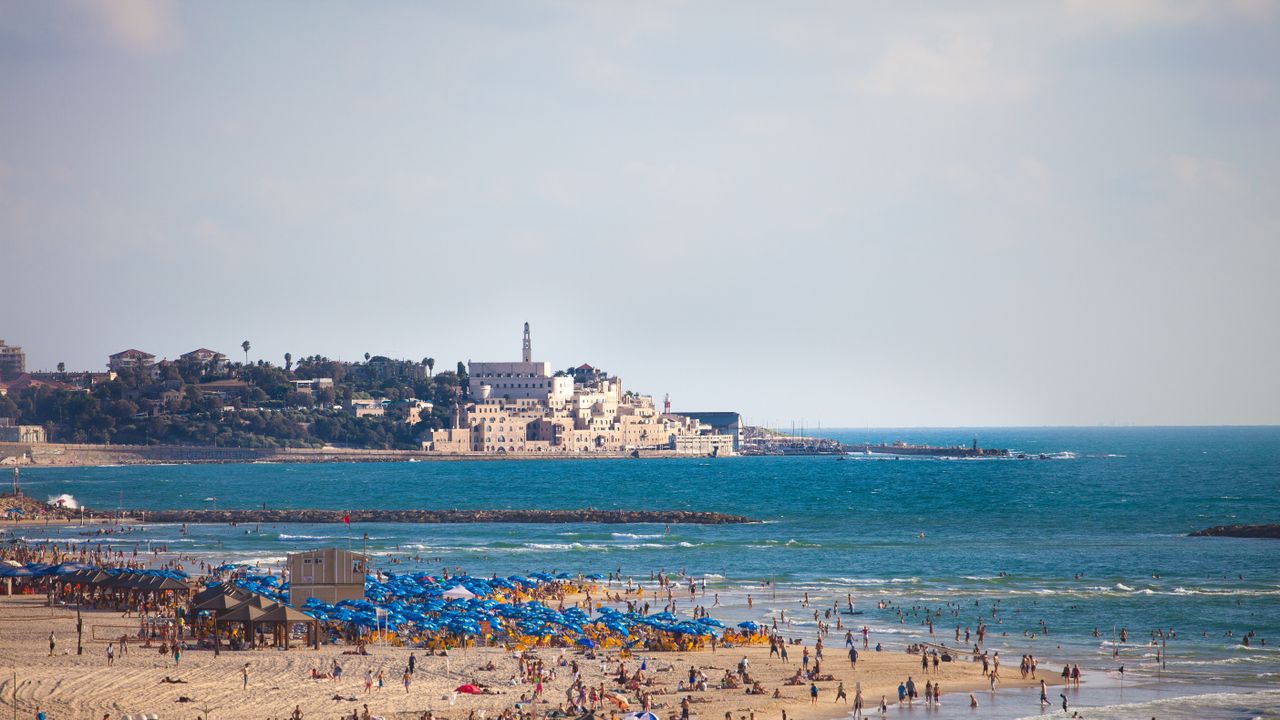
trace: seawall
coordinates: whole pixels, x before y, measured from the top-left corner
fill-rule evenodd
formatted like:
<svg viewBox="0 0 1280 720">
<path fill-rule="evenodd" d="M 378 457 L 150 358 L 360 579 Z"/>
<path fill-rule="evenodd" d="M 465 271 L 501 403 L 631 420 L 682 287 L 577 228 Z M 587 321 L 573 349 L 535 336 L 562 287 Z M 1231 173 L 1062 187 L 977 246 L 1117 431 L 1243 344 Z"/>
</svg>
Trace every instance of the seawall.
<svg viewBox="0 0 1280 720">
<path fill-rule="evenodd" d="M 633 457 L 630 453 L 487 454 L 483 453 L 451 454 L 424 451 L 339 448 L 251 448 L 168 445 L 107 445 L 51 443 L 39 444 L 0 443 L 0 465 L 81 467 L 111 465 L 194 464 L 268 462 L 291 463 L 444 461 L 476 460 L 609 459 Z M 642 450 L 638 456 L 644 458 L 694 457 L 665 450 Z"/>
<path fill-rule="evenodd" d="M 143 522 L 244 524 L 253 523 L 340 523 L 347 516 L 352 523 L 379 522 L 445 524 L 450 523 L 534 523 L 544 524 L 587 523 L 618 524 L 627 523 L 692 524 L 738 524 L 752 522 L 748 517 L 713 512 L 648 510 L 602 510 L 592 509 L 570 510 L 362 510 L 345 511 L 314 509 L 266 509 L 201 510 L 125 511 L 123 515 Z"/>
</svg>

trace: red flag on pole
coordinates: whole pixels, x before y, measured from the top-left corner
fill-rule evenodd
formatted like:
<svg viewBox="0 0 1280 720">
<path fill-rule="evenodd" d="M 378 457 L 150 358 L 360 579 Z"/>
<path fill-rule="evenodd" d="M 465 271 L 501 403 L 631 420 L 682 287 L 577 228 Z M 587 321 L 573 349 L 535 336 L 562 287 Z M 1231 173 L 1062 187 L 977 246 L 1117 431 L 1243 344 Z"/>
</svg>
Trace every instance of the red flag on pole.
<svg viewBox="0 0 1280 720">
<path fill-rule="evenodd" d="M 349 514 L 345 514 L 342 519 L 345 524 L 350 525 L 351 523 L 350 516 Z"/>
</svg>

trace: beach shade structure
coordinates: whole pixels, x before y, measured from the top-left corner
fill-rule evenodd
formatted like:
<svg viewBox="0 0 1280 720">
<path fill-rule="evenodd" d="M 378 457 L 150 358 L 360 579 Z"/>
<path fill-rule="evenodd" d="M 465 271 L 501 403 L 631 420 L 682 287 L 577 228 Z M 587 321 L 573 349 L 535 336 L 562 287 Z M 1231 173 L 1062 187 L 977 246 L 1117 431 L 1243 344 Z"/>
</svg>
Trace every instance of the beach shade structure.
<svg viewBox="0 0 1280 720">
<path fill-rule="evenodd" d="M 738 628 L 751 632 L 755 632 L 760 628 L 755 622 L 749 621 L 745 621 L 737 625 Z"/>
<path fill-rule="evenodd" d="M 216 627 L 221 627 L 226 624 L 235 623 L 241 624 L 245 629 L 245 637 L 251 643 L 255 642 L 254 628 L 257 622 L 266 612 L 263 608 L 257 606 L 251 601 L 246 601 L 223 614 L 215 620 Z"/>
<path fill-rule="evenodd" d="M 472 599 L 478 596 L 461 584 L 443 592 L 442 597 L 452 600 L 457 599 Z"/>
<path fill-rule="evenodd" d="M 240 595 L 241 594 L 224 593 L 214 595 L 207 597 L 202 601 L 195 603 L 194 608 L 197 610 L 205 610 L 214 612 L 216 614 L 221 614 L 240 605 L 248 599 L 248 594 Z"/>
<path fill-rule="evenodd" d="M 285 649 L 289 649 L 290 626 L 299 623 L 305 623 L 308 627 L 308 645 L 318 645 L 318 621 L 305 613 L 286 605 L 278 605 L 264 611 L 255 622 L 259 624 L 273 624 L 283 628 L 281 632 Z"/>
<path fill-rule="evenodd" d="M 589 648 L 596 648 L 596 643 L 591 639 L 586 637 L 582 637 L 577 640 L 577 644 Z"/>
<path fill-rule="evenodd" d="M 193 598 L 193 603 L 198 606 L 202 603 L 212 598 L 220 596 L 228 596 L 242 600 L 247 599 L 251 593 L 241 590 L 232 585 L 220 583 L 209 587 L 196 594 Z"/>
<path fill-rule="evenodd" d="M 483 690 L 475 685 L 471 684 L 464 684 L 455 688 L 455 692 L 466 694 L 472 694 L 476 695 L 483 694 Z"/>
</svg>

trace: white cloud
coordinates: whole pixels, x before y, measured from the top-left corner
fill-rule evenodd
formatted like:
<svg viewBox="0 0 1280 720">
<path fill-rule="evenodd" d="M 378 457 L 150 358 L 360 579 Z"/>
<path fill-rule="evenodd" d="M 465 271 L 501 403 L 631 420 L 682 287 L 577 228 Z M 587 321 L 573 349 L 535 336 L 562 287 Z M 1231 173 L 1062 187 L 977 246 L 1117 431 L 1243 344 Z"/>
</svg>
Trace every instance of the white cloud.
<svg viewBox="0 0 1280 720">
<path fill-rule="evenodd" d="M 1068 17 L 1078 25 L 1091 29 L 1132 30 L 1155 26 L 1174 26 L 1203 21 L 1217 17 L 1241 15 L 1248 18 L 1261 19 L 1271 15 L 1276 4 L 1267 0 L 1180 0 L 1172 2 L 1165 0 L 1063 0 Z"/>
<path fill-rule="evenodd" d="M 170 50 L 176 46 L 181 35 L 175 6 L 172 0 L 78 0 L 77 5 L 88 8 L 100 24 L 100 30 L 116 46 L 134 53 L 149 54 Z"/>
<path fill-rule="evenodd" d="M 900 95 L 942 102 L 963 104 L 1014 101 L 1029 95 L 1034 89 L 1036 83 L 1032 74 L 1007 58 L 998 58 L 995 43 L 984 33 L 966 31 L 952 33 L 942 39 L 928 42 L 917 39 L 904 39 L 893 42 L 861 84 L 864 90 L 881 95 Z"/>
<path fill-rule="evenodd" d="M 1230 189 L 1238 186 L 1238 175 L 1231 166 L 1219 160 L 1183 154 L 1169 156 L 1166 162 L 1168 174 L 1178 185 L 1188 189 Z"/>
</svg>

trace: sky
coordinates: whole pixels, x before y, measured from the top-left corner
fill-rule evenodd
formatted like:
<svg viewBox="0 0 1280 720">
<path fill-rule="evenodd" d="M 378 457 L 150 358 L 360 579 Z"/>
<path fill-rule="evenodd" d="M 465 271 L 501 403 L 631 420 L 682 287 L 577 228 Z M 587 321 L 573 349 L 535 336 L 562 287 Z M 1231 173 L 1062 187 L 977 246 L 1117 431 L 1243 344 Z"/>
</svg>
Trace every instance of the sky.
<svg viewBox="0 0 1280 720">
<path fill-rule="evenodd" d="M 0 6 L 0 338 L 25 348 L 30 369 L 104 369 L 108 354 L 135 347 L 169 359 L 200 346 L 280 362 L 285 352 L 357 360 L 367 352 L 436 362 L 519 360 L 522 323 L 532 323 L 534 355 L 559 368 L 586 362 L 622 376 L 626 388 L 671 398 L 676 410 L 738 410 L 753 424 L 857 427 L 1140 424 L 1280 424 L 1280 3 L 1220 0 L 919 3 L 769 2 L 167 2 L 163 0 L 52 0 Z"/>
</svg>

